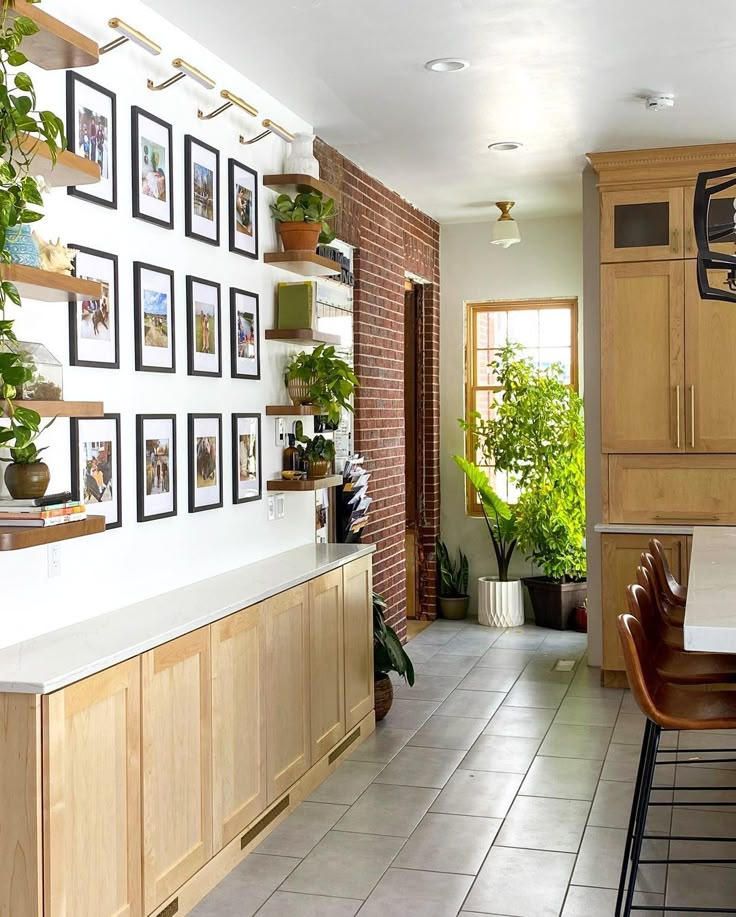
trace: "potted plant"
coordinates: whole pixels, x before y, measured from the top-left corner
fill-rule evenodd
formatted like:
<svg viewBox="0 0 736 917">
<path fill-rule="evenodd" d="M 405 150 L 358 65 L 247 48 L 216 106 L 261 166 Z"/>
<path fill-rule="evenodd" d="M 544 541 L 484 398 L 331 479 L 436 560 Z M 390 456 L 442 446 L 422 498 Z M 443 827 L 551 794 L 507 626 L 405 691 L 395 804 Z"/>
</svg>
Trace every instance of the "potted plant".
<svg viewBox="0 0 736 917">
<path fill-rule="evenodd" d="M 451 559 L 447 545 L 437 537 L 436 544 L 436 552 L 439 581 L 439 610 L 443 618 L 451 620 L 463 620 L 467 615 L 469 603 L 468 584 L 469 569 L 466 555 L 460 549 L 457 563 Z"/>
<path fill-rule="evenodd" d="M 393 687 L 389 674 L 392 670 L 402 676 L 409 685 L 413 686 L 415 679 L 413 664 L 394 629 L 384 621 L 387 605 L 381 596 L 374 592 L 373 597 L 374 690 L 375 712 L 376 721 L 382 720 L 390 710 L 393 700 Z"/>
<path fill-rule="evenodd" d="M 335 214 L 335 201 L 331 198 L 324 198 L 321 192 L 311 191 L 296 194 L 293 198 L 287 194 L 281 194 L 271 206 L 271 212 L 277 224 L 284 250 L 289 251 L 305 250 L 315 252 L 318 244 L 328 244 L 334 240 L 335 234 L 327 222 Z"/>
<path fill-rule="evenodd" d="M 497 577 L 483 576 L 478 579 L 478 622 L 484 626 L 517 627 L 524 624 L 524 600 L 522 583 L 519 578 L 509 578 L 509 568 L 518 540 L 515 511 L 495 493 L 485 470 L 459 455 L 454 455 L 454 460 L 477 493 L 494 552 L 498 573 Z"/>
<path fill-rule="evenodd" d="M 286 382 L 289 395 L 294 404 L 316 404 L 334 426 L 339 424 L 342 409 L 352 412 L 353 408 L 350 400 L 358 384 L 358 380 L 349 365 L 336 355 L 335 346 L 322 344 L 310 352 L 302 352 L 293 357 L 286 370 Z"/>
<path fill-rule="evenodd" d="M 335 449 L 334 442 L 319 434 L 312 438 L 306 436 L 303 432 L 303 425 L 301 421 L 297 421 L 295 428 L 297 441 L 301 444 L 297 447 L 299 456 L 306 464 L 308 478 L 313 479 L 324 477 L 330 473 L 335 456 Z"/>
<path fill-rule="evenodd" d="M 583 400 L 564 380 L 563 368 L 558 364 L 538 369 L 531 360 L 523 358 L 519 345 L 509 345 L 499 351 L 491 367 L 501 386 L 502 398 L 491 420 L 473 414 L 467 425 L 488 465 L 508 474 L 520 493 L 514 511 L 517 539 L 544 575 L 525 578 L 537 624 L 558 629 L 567 629 L 574 608 L 582 604 L 586 595 L 584 441 Z"/>
</svg>

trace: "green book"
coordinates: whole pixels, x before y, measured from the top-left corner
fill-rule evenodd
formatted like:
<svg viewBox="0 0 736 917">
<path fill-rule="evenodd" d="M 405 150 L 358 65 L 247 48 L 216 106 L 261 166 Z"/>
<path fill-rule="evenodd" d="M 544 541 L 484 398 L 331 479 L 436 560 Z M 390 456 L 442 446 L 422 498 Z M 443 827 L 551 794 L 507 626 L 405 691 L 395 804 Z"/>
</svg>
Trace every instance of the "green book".
<svg viewBox="0 0 736 917">
<path fill-rule="evenodd" d="M 291 283 L 278 283 L 277 315 L 277 329 L 296 329 L 305 328 L 310 329 L 315 327 L 315 307 L 317 296 L 316 281 L 306 281 Z"/>
</svg>

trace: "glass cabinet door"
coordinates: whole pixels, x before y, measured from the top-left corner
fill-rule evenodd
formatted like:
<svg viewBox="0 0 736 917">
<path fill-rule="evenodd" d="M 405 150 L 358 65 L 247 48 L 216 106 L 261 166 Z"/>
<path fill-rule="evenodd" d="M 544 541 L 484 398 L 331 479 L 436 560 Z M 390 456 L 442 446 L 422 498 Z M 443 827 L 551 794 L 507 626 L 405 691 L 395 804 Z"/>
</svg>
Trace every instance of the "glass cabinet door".
<svg viewBox="0 0 736 917">
<path fill-rule="evenodd" d="M 683 217 L 683 188 L 631 191 L 609 191 L 601 193 L 601 260 L 605 263 L 628 261 L 667 260 L 684 258 Z"/>
<path fill-rule="evenodd" d="M 736 188 L 729 188 L 711 198 L 708 214 L 708 228 L 712 231 L 717 227 L 719 231 L 719 241 L 712 241 L 709 246 L 711 250 L 736 256 L 736 231 L 728 232 L 728 225 L 733 224 L 736 219 Z M 694 194 L 694 188 L 685 188 L 685 210 L 684 214 L 685 234 L 685 258 L 697 258 L 697 245 L 695 237 L 693 218 Z"/>
</svg>

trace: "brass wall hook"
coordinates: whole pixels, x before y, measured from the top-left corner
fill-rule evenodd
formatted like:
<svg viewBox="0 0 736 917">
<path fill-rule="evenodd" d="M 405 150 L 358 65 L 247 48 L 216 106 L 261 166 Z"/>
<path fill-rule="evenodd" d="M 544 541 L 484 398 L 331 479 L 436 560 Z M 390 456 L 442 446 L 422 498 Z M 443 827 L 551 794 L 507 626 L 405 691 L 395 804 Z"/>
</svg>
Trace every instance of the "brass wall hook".
<svg viewBox="0 0 736 917">
<path fill-rule="evenodd" d="M 225 89 L 220 91 L 220 96 L 227 101 L 209 114 L 204 114 L 202 110 L 197 111 L 199 120 L 210 120 L 216 117 L 233 106 L 237 106 L 250 115 L 256 117 L 258 114 L 258 110 L 237 96 Z"/>
<path fill-rule="evenodd" d="M 108 22 L 109 27 L 120 33 L 120 37 L 117 38 L 99 48 L 99 54 L 103 55 L 130 41 L 134 43 L 145 50 L 149 53 L 155 56 L 159 55 L 162 51 L 161 46 L 136 29 L 126 23 L 118 17 L 113 17 Z"/>
<path fill-rule="evenodd" d="M 240 143 L 246 145 L 251 145 L 256 143 L 268 136 L 270 134 L 274 134 L 287 143 L 293 142 L 294 135 L 281 126 L 269 119 L 264 119 L 261 124 L 265 129 L 264 131 L 250 139 L 245 139 L 244 135 L 240 135 Z"/>
<path fill-rule="evenodd" d="M 147 80 L 147 86 L 150 91 L 161 91 L 173 85 L 188 76 L 194 80 L 206 89 L 210 90 L 215 87 L 215 81 L 203 73 L 198 69 L 181 58 L 175 58 L 172 62 L 172 66 L 179 72 L 157 85 L 150 79 Z"/>
</svg>

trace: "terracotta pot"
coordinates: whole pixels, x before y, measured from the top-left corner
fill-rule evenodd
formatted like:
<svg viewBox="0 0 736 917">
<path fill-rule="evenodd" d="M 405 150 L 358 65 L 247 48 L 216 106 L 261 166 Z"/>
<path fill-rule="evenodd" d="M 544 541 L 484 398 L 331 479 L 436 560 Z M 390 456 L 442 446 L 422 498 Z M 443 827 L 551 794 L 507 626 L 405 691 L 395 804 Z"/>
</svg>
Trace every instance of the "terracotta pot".
<svg viewBox="0 0 736 917">
<path fill-rule="evenodd" d="M 324 477 L 330 473 L 331 462 L 327 460 L 315 460 L 308 462 L 308 478 L 313 479 Z"/>
<path fill-rule="evenodd" d="M 48 466 L 42 462 L 37 462 L 32 464 L 20 464 L 12 463 L 8 465 L 5 471 L 4 480 L 12 499 L 26 499 L 40 497 L 46 493 L 50 480 L 50 472 Z"/>
<path fill-rule="evenodd" d="M 375 675 L 374 690 L 375 718 L 377 722 L 385 718 L 391 707 L 393 702 L 393 684 L 388 674 Z"/>
<path fill-rule="evenodd" d="M 310 388 L 314 381 L 306 382 L 300 379 L 287 380 L 287 390 L 288 394 L 291 399 L 293 404 L 307 404 L 311 403 L 310 392 Z"/>
<path fill-rule="evenodd" d="M 441 596 L 439 599 L 439 609 L 442 617 L 449 620 L 461 620 L 466 618 L 468 610 L 470 598 L 469 596 L 455 597 L 449 597 Z"/>
<path fill-rule="evenodd" d="M 284 251 L 295 251 L 302 250 L 316 252 L 322 228 L 320 223 L 281 222 L 277 224 Z"/>
</svg>

